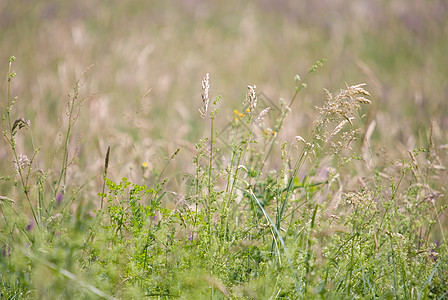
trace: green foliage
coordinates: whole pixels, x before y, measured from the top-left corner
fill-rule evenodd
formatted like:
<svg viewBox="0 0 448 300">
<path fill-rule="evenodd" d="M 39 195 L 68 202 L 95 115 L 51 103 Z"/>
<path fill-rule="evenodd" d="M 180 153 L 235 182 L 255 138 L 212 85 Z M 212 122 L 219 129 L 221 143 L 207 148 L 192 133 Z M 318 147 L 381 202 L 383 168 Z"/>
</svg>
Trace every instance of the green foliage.
<svg viewBox="0 0 448 300">
<path fill-rule="evenodd" d="M 447 269 L 445 232 L 440 217 L 446 208 L 438 179 L 443 162 L 434 152 L 434 141 L 428 147 L 409 152 L 410 159 L 403 159 L 392 171 L 378 166 L 368 141 L 362 140 L 365 117 L 359 113 L 362 105 L 371 103 L 364 84 L 347 86 L 336 95 L 326 91 L 326 99 L 317 112 L 308 138 L 297 136 L 278 146 L 280 133 L 300 91 L 307 86 L 299 76 L 295 76 L 296 88 L 289 102 L 278 109 L 269 107 L 254 86 L 248 86 L 247 96 L 223 131 L 217 130 L 219 96 L 208 108 L 210 80 L 208 73 L 203 82 L 203 107 L 200 112 L 209 131 L 196 145 L 190 174 L 182 174 L 183 188 L 173 191 L 178 176 L 162 178 L 179 151 L 169 156 L 161 170 L 149 170 L 146 161 L 141 168 L 148 185 L 134 183 L 125 176 L 119 181 L 111 180 L 115 170 L 108 168 L 112 159 L 108 148 L 104 166 L 102 192 L 90 198 L 85 184 L 78 186 L 70 181 L 70 171 L 77 164 L 70 151 L 71 136 L 81 109 L 78 80 L 67 104 L 67 116 L 62 143 L 62 156 L 56 156 L 60 161 L 45 171 L 36 168 L 37 149 L 30 158 L 21 155 L 15 139 L 31 126 L 24 118 L 13 118 L 13 105 L 18 100 L 10 95 L 12 74 L 8 80 L 7 105 L 3 106 L 3 134 L 15 163 L 15 172 L 1 178 L 15 181 L 6 197 L 1 195 L 0 210 L 2 221 L 0 225 L 0 297 L 8 299 L 48 299 L 59 298 L 82 299 L 137 299 L 145 297 L 195 299 L 212 299 L 383 298 L 426 299 L 446 296 Z M 324 63 L 321 59 L 311 69 L 310 74 Z M 273 157 L 280 151 L 280 159 Z M 349 182 L 356 177 L 358 183 Z"/>
</svg>

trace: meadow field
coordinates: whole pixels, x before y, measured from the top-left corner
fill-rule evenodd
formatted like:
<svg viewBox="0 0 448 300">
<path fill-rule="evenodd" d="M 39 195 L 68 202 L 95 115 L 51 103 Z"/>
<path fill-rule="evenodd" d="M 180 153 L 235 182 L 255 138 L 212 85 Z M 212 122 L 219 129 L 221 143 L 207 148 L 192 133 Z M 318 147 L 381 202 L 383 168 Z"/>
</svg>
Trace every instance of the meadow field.
<svg viewBox="0 0 448 300">
<path fill-rule="evenodd" d="M 0 299 L 448 299 L 447 199 L 448 131 L 448 2 L 441 0 L 340 0 L 251 0 L 247 1 L 189 0 L 110 0 L 4 0 L 0 2 L 0 105 L 2 120 L 2 139 L 0 146 Z"/>
</svg>

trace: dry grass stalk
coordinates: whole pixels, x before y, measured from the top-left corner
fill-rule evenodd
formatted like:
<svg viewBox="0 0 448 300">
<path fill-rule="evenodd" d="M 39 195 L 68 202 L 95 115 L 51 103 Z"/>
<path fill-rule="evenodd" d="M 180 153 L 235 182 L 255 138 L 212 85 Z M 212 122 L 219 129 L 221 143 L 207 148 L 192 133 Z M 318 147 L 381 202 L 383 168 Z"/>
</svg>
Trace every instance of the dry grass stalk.
<svg viewBox="0 0 448 300">
<path fill-rule="evenodd" d="M 360 109 L 360 104 L 369 104 L 372 102 L 364 96 L 371 96 L 363 87 L 367 84 L 361 84 L 350 86 L 346 85 L 346 90 L 341 90 L 339 94 L 335 96 L 327 90 L 325 90 L 327 97 L 327 101 L 323 107 L 319 108 L 322 118 L 333 118 L 339 116 L 344 118 L 352 124 L 350 116 L 354 115 L 354 112 Z"/>
<path fill-rule="evenodd" d="M 249 84 L 248 88 L 248 92 L 246 96 L 245 104 L 248 105 L 250 115 L 251 114 L 253 114 L 256 109 L 257 102 L 257 98 L 255 90 L 256 88 L 256 86 L 250 86 Z"/>
<path fill-rule="evenodd" d="M 209 79 L 209 72 L 208 74 L 207 72 L 202 81 L 202 91 L 203 89 L 202 98 L 203 104 L 200 110 L 199 111 L 201 115 L 202 118 L 205 118 L 205 115 L 208 109 L 209 99 L 209 90 L 210 86 Z"/>
<path fill-rule="evenodd" d="M 265 108 L 265 109 L 261 111 L 256 120 L 255 123 L 261 125 L 263 124 L 263 121 L 265 117 L 271 108 L 269 107 Z"/>
</svg>

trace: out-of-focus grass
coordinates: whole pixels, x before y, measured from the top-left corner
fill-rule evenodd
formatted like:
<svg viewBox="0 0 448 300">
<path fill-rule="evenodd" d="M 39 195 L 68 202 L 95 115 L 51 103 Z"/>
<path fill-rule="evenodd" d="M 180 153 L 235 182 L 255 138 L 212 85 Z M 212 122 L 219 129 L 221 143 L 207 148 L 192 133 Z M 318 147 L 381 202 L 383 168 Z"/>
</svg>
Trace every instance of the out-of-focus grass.
<svg viewBox="0 0 448 300">
<path fill-rule="evenodd" d="M 80 184 L 87 182 L 100 185 L 102 160 L 107 145 L 112 145 L 111 166 L 115 171 L 111 176 L 129 175 L 136 180 L 141 179 L 139 167 L 144 160 L 162 166 L 166 161 L 161 153 L 173 153 L 180 144 L 184 149 L 176 163 L 190 162 L 192 145 L 205 131 L 197 110 L 200 105 L 200 78 L 209 71 L 212 79 L 211 96 L 222 93 L 221 114 L 231 120 L 233 111 L 244 97 L 246 84 L 255 84 L 277 105 L 280 98 L 289 99 L 293 92 L 293 78 L 296 73 L 304 76 L 314 61 L 325 57 L 328 61 L 322 69 L 307 79 L 308 87 L 300 96 L 292 115 L 287 120 L 279 141 L 309 131 L 315 106 L 323 102 L 322 86 L 332 90 L 344 83 L 367 82 L 373 92 L 374 105 L 369 117 L 377 122 L 372 137 L 373 146 L 382 146 L 391 159 L 427 143 L 430 123 L 434 121 L 434 132 L 439 144 L 446 143 L 448 101 L 447 66 L 448 5 L 443 1 L 328 1 L 202 1 L 194 0 L 172 1 L 7 1 L 0 2 L 0 56 L 5 60 L 11 55 L 18 57 L 15 70 L 18 74 L 13 93 L 20 96 L 16 109 L 36 127 L 33 143 L 44 148 L 37 160 L 48 166 L 61 142 L 61 130 L 64 126 L 63 110 L 67 99 L 66 94 L 85 69 L 93 64 L 82 81 L 81 96 L 86 101 L 82 104 L 70 149 L 77 157 L 79 169 L 72 172 Z M 0 150 L 0 168 L 7 171 L 13 168 L 8 151 L 2 142 Z M 29 139 L 19 140 L 30 152 L 33 148 Z M 0 95 L 7 94 L 4 82 L 0 88 Z M 6 65 L 2 63 L 0 73 L 6 75 Z"/>
<path fill-rule="evenodd" d="M 15 70 L 22 76 L 15 88 L 21 91 L 22 103 L 36 126 L 49 127 L 46 136 L 36 137 L 37 141 L 47 143 L 57 132 L 57 112 L 64 103 L 65 95 L 75 79 L 87 66 L 94 65 L 84 86 L 84 95 L 99 92 L 88 100 L 82 113 L 84 126 L 89 126 L 89 136 L 105 142 L 104 128 L 119 128 L 128 123 L 123 113 L 132 114 L 136 103 L 150 89 L 149 95 L 140 102 L 148 106 L 141 124 L 146 136 L 157 139 L 168 133 L 175 139 L 194 139 L 201 135 L 201 126 L 189 126 L 199 123 L 196 110 L 200 88 L 197 83 L 205 72 L 210 72 L 214 83 L 211 91 L 222 91 L 226 106 L 230 112 L 232 104 L 239 103 L 244 94 L 243 84 L 257 84 L 273 101 L 290 96 L 292 79 L 295 74 L 304 74 L 312 62 L 322 58 L 329 59 L 325 69 L 311 80 L 309 89 L 298 103 L 302 111 L 310 111 L 322 99 L 316 99 L 316 89 L 340 87 L 343 82 L 367 81 L 376 91 L 378 124 L 376 135 L 384 141 L 408 144 L 410 138 L 422 135 L 421 128 L 427 128 L 430 119 L 434 119 L 440 127 L 445 128 L 448 122 L 444 116 L 447 108 L 446 64 L 447 6 L 442 0 L 423 3 L 419 1 L 337 1 L 265 1 L 152 1 L 6 1 L 1 4 L 0 38 L 1 46 L 0 55 L 7 58 L 12 54 L 19 58 Z M 290 127 L 297 131 L 308 126 L 307 122 L 293 120 Z M 366 75 L 357 64 L 360 59 L 372 73 Z"/>
</svg>

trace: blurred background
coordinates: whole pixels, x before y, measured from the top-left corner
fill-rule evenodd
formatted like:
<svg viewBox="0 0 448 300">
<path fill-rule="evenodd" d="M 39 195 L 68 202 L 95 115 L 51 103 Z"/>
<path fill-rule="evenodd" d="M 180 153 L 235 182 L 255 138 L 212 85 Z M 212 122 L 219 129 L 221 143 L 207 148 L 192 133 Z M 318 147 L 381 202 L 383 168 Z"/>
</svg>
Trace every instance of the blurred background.
<svg viewBox="0 0 448 300">
<path fill-rule="evenodd" d="M 12 112 L 13 117 L 31 119 L 31 131 L 17 136 L 19 152 L 31 156 L 33 149 L 42 146 L 35 163 L 49 172 L 61 162 L 61 146 L 67 125 L 66 106 L 76 81 L 81 78 L 77 122 L 73 128 L 69 156 L 77 161 L 70 169 L 72 183 L 100 185 L 106 147 L 111 146 L 111 177 L 129 176 L 138 181 L 142 178 L 141 165 L 146 161 L 151 169 L 163 166 L 170 155 L 181 147 L 176 165 L 184 172 L 191 172 L 195 141 L 207 135 L 207 127 L 198 112 L 201 104 L 201 81 L 205 73 L 210 72 L 211 98 L 221 95 L 218 124 L 222 128 L 233 119 L 233 109 L 241 109 L 248 85 L 255 85 L 264 98 L 279 106 L 281 98 L 288 103 L 294 93 L 294 77 L 297 73 L 308 86 L 299 95 L 279 137 L 279 143 L 290 142 L 295 135 L 307 136 L 317 112 L 315 107 L 322 105 L 325 98 L 324 88 L 336 93 L 347 84 L 367 83 L 373 104 L 362 109 L 369 114 L 368 122 L 376 121 L 372 137 L 373 150 L 381 153 L 384 164 L 406 156 L 408 150 L 427 145 L 432 123 L 434 138 L 439 146 L 447 144 L 448 113 L 448 2 L 443 0 L 368 0 L 348 1 L 314 0 L 205 1 L 197 0 L 112 0 L 108 1 L 88 0 L 2 0 L 0 4 L 0 73 L 3 79 L 0 85 L 1 104 L 6 105 L 8 60 L 11 55 L 17 57 L 12 67 L 17 74 L 13 81 L 13 95 L 19 99 Z M 4 141 L 0 145 L 0 169 L 12 174 L 14 169 L 11 151 Z M 328 61 L 315 72 L 307 74 L 312 65 L 323 57 Z"/>
</svg>

